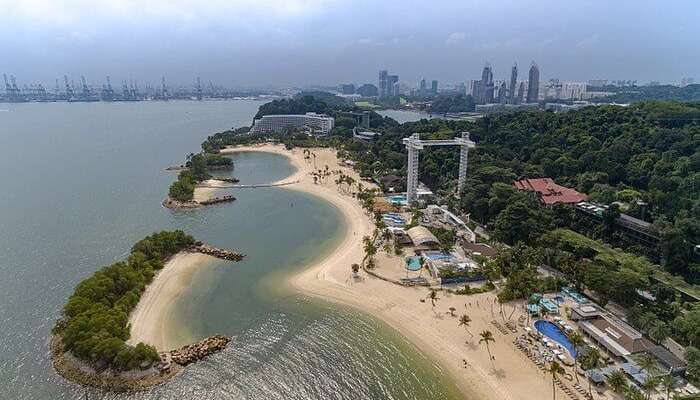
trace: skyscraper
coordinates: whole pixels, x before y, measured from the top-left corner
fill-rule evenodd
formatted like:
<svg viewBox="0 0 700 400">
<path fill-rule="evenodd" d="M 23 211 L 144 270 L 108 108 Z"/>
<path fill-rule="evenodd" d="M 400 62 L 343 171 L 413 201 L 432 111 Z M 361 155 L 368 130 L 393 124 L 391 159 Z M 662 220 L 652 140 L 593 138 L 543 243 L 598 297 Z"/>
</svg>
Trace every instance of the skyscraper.
<svg viewBox="0 0 700 400">
<path fill-rule="evenodd" d="M 534 103 L 538 102 L 539 96 L 539 83 L 540 73 L 537 64 L 533 61 L 532 65 L 529 71 L 528 90 L 526 103 Z"/>
<path fill-rule="evenodd" d="M 379 98 L 382 98 L 387 97 L 388 81 L 388 71 L 386 70 L 380 70 L 379 72 L 378 83 L 378 94 Z"/>
<path fill-rule="evenodd" d="M 499 90 L 498 91 L 498 103 L 502 104 L 506 104 L 508 91 L 507 86 L 505 80 L 501 83 Z"/>
<path fill-rule="evenodd" d="M 517 81 L 518 71 L 517 63 L 514 63 L 513 68 L 512 66 L 511 73 L 509 91 L 509 99 L 508 99 L 510 104 L 516 104 L 515 101 L 517 89 L 516 88 Z"/>
<path fill-rule="evenodd" d="M 480 81 L 476 83 L 475 88 L 475 99 L 477 104 L 485 104 L 493 102 L 494 94 L 493 73 L 490 64 L 486 63 L 482 72 L 482 77 Z"/>
<path fill-rule="evenodd" d="M 422 94 L 424 94 L 427 88 L 427 86 L 425 78 L 421 78 L 419 85 L 419 92 Z"/>
<path fill-rule="evenodd" d="M 521 82 L 518 89 L 518 93 L 514 104 L 520 104 L 524 96 L 525 88 L 525 82 Z"/>
<path fill-rule="evenodd" d="M 431 90 L 432 94 L 436 95 L 438 92 L 438 81 L 436 80 L 432 80 L 431 85 Z"/>
<path fill-rule="evenodd" d="M 397 96 L 399 95 L 398 90 L 398 86 L 399 76 L 397 75 L 388 75 L 387 78 L 386 97 L 390 97 Z"/>
</svg>

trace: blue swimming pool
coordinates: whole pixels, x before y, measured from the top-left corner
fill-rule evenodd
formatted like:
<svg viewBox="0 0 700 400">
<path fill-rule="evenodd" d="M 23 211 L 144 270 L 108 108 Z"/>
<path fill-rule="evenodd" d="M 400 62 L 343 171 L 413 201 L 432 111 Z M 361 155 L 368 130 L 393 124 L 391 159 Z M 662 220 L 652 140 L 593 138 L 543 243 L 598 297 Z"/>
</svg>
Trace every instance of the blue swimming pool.
<svg viewBox="0 0 700 400">
<path fill-rule="evenodd" d="M 426 257 L 432 260 L 449 261 L 453 260 L 454 257 L 450 254 L 446 254 L 442 252 L 423 252 L 422 254 Z"/>
<path fill-rule="evenodd" d="M 577 352 L 575 348 L 566 336 L 561 330 L 558 326 L 551 322 L 543 320 L 539 320 L 534 323 L 534 325 L 538 332 L 539 332 L 550 339 L 558 343 L 567 349 L 572 356 L 572 357 L 576 357 Z"/>
<path fill-rule="evenodd" d="M 402 195 L 397 195 L 395 196 L 390 196 L 389 199 L 390 203 L 394 205 L 407 205 L 407 200 L 406 196 Z"/>
<path fill-rule="evenodd" d="M 410 271 L 419 271 L 421 268 L 420 259 L 422 258 L 419 256 L 412 256 L 406 258 L 406 269 Z"/>
</svg>

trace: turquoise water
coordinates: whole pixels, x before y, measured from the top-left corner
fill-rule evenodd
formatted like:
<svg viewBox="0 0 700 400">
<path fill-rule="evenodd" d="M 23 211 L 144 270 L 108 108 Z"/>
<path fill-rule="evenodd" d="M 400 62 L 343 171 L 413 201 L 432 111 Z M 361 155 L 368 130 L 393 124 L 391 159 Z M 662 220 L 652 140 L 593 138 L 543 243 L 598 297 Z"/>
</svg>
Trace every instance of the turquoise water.
<svg viewBox="0 0 700 400">
<path fill-rule="evenodd" d="M 199 269 L 170 319 L 179 328 L 177 334 L 182 342 L 216 333 L 235 336 L 231 346 L 225 351 L 188 369 L 175 379 L 148 392 L 132 395 L 107 395 L 88 391 L 89 399 L 455 399 L 461 397 L 436 366 L 385 325 L 353 311 L 301 296 L 284 285 L 284 278 L 337 245 L 343 222 L 338 210 L 313 196 L 280 188 L 262 188 L 236 191 L 237 202 L 196 210 L 173 212 L 159 205 L 175 175 L 162 168 L 182 162 L 184 155 L 197 149 L 203 138 L 212 133 L 250 122 L 260 103 L 252 101 L 173 102 L 16 104 L 3 105 L 9 112 L 0 112 L 0 183 L 0 275 L 0 399 L 85 399 L 86 391 L 57 377 L 50 366 L 48 347 L 49 331 L 75 284 L 100 267 L 125 256 L 133 242 L 156 230 L 180 228 L 211 244 L 241 251 L 249 256 L 243 263 L 214 262 Z M 259 153 L 237 154 L 235 175 L 244 183 L 277 180 L 294 171 L 284 157 Z"/>
<path fill-rule="evenodd" d="M 560 344 L 567 349 L 570 354 L 575 358 L 577 353 L 576 349 L 566 336 L 561 330 L 558 326 L 551 322 L 543 320 L 539 320 L 534 323 L 535 328 L 542 334 Z"/>
<path fill-rule="evenodd" d="M 419 256 L 411 256 L 406 258 L 406 269 L 410 271 L 419 271 L 421 268 L 420 259 L 422 258 Z"/>
</svg>

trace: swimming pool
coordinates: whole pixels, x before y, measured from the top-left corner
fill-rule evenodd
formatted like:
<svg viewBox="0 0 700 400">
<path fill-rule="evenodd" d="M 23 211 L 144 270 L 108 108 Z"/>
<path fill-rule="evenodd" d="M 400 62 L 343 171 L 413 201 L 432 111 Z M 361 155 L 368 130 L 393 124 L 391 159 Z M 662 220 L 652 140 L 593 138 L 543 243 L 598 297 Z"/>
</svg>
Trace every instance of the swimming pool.
<svg viewBox="0 0 700 400">
<path fill-rule="evenodd" d="M 394 205 L 407 205 L 407 200 L 406 196 L 402 195 L 397 195 L 395 196 L 390 196 L 389 199 L 390 203 Z"/>
<path fill-rule="evenodd" d="M 432 260 L 449 261 L 453 260 L 455 258 L 450 254 L 446 254 L 442 252 L 423 252 L 422 254 L 426 257 Z"/>
<path fill-rule="evenodd" d="M 572 356 L 572 357 L 576 357 L 577 352 L 575 348 L 566 336 L 557 325 L 548 321 L 543 320 L 539 320 L 534 323 L 534 325 L 537 331 L 549 338 L 565 347 Z"/>
<path fill-rule="evenodd" d="M 406 258 L 406 269 L 410 271 L 419 271 L 421 268 L 420 259 L 422 258 L 419 256 L 411 256 Z"/>
</svg>

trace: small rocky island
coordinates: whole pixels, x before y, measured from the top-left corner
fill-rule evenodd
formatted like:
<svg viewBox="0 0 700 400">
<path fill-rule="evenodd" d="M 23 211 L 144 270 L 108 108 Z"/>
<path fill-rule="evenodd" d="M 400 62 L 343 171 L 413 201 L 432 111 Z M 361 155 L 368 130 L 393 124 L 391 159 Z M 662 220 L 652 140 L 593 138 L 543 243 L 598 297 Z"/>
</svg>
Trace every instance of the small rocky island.
<svg viewBox="0 0 700 400">
<path fill-rule="evenodd" d="M 55 324 L 50 346 L 53 365 L 59 375 L 76 383 L 113 392 L 119 392 L 143 390 L 166 381 L 176 375 L 187 366 L 225 349 L 231 339 L 221 335 L 215 335 L 174 350 L 159 353 L 150 345 L 142 343 L 132 346 L 127 343 L 129 336 L 128 317 L 138 303 L 141 296 L 158 271 L 166 266 L 169 259 L 180 252 L 196 252 L 231 261 L 241 261 L 246 255 L 201 243 L 180 230 L 155 233 L 134 244 L 127 259 L 103 268 L 88 278 L 79 283 L 63 309 L 62 316 Z"/>
<path fill-rule="evenodd" d="M 182 166 L 174 167 L 168 170 L 179 170 L 178 179 L 174 182 L 170 186 L 167 198 L 162 202 L 163 206 L 172 209 L 189 209 L 209 205 L 221 203 L 232 202 L 237 199 L 231 195 L 218 196 L 201 200 L 195 200 L 195 188 L 204 186 L 203 181 L 218 182 L 232 184 L 237 183 L 239 179 L 233 178 L 213 178 L 208 171 L 226 169 L 233 169 L 233 162 L 230 158 L 218 154 L 206 153 L 188 155 L 186 163 Z"/>
</svg>

